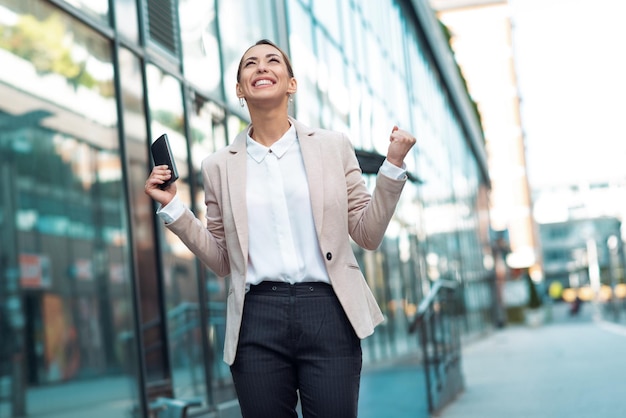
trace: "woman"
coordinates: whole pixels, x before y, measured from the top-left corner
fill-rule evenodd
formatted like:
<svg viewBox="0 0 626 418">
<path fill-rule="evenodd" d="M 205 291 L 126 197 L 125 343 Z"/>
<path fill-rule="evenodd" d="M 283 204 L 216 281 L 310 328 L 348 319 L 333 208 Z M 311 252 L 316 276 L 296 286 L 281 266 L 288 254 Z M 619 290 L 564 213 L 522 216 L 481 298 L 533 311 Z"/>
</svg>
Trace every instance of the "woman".
<svg viewBox="0 0 626 418">
<path fill-rule="evenodd" d="M 162 205 L 158 212 L 168 227 L 218 276 L 230 276 L 224 358 L 230 368 L 244 418 L 294 418 L 299 394 L 304 417 L 356 417 L 362 359 L 360 339 L 370 335 L 383 316 L 359 268 L 351 247 L 350 238 L 365 249 L 375 250 L 381 242 L 406 180 L 403 160 L 416 141 L 408 132 L 394 128 L 391 134 L 387 157 L 377 178 L 375 191 L 370 195 L 364 181 L 351 143 L 344 134 L 307 127 L 288 116 L 288 104 L 297 87 L 290 61 L 284 52 L 270 41 L 261 40 L 247 50 L 241 58 L 237 76 L 236 92 L 242 104 L 246 101 L 252 123 L 228 146 L 203 160 L 202 170 L 206 207 L 206 226 L 176 198 L 176 183 L 163 190 L 158 187 L 171 177 L 167 166 L 155 166 L 146 183 L 146 193 Z"/>
</svg>

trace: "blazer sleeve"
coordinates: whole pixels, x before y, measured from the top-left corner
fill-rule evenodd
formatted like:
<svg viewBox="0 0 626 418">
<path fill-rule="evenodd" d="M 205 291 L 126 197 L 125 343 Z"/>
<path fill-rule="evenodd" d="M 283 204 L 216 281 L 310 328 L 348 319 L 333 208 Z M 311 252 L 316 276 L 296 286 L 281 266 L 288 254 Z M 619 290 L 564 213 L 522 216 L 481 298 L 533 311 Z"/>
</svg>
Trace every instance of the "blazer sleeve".
<svg viewBox="0 0 626 418">
<path fill-rule="evenodd" d="M 202 163 L 202 172 L 205 192 L 206 214 L 206 226 L 188 209 L 177 219 L 166 226 L 179 237 L 184 244 L 209 268 L 218 276 L 224 277 L 230 274 L 230 266 L 220 206 L 212 182 L 213 178 L 209 174 L 208 158 Z"/>
<path fill-rule="evenodd" d="M 393 179 L 380 173 L 377 174 L 375 188 L 371 194 L 366 185 L 355 152 L 354 147 L 348 138 L 344 136 L 343 159 L 348 199 L 348 225 L 351 238 L 360 246 L 365 249 L 372 250 L 378 248 L 383 238 L 401 195 L 406 179 Z"/>
</svg>

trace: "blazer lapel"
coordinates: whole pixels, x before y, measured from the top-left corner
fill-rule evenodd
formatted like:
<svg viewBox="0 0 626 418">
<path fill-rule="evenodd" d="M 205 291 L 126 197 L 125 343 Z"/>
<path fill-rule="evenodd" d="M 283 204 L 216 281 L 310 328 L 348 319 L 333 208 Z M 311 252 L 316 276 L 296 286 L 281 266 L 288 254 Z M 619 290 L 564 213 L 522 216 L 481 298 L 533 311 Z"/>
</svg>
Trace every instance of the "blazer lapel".
<svg viewBox="0 0 626 418">
<path fill-rule="evenodd" d="M 323 169 L 323 162 L 321 145 L 320 141 L 316 139 L 313 130 L 292 118 L 289 119 L 295 125 L 306 172 L 315 226 L 318 237 L 321 236 L 323 221 L 324 194 L 323 179 L 324 170 Z"/>
<path fill-rule="evenodd" d="M 246 192 L 246 182 L 247 162 L 246 143 L 248 128 L 238 134 L 229 149 L 231 156 L 228 160 L 226 167 L 227 171 L 228 193 L 230 197 L 231 208 L 230 208 L 237 234 L 241 247 L 242 254 L 247 258 L 248 250 L 248 222 Z"/>
</svg>

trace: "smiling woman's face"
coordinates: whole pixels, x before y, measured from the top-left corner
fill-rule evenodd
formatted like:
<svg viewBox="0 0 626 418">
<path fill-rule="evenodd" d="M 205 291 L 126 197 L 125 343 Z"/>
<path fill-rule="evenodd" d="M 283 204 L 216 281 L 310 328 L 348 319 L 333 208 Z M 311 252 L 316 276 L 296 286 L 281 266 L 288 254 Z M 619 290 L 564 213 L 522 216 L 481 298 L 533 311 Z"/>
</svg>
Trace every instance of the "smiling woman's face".
<svg viewBox="0 0 626 418">
<path fill-rule="evenodd" d="M 238 98 L 245 98 L 249 104 L 257 100 L 275 98 L 287 100 L 289 94 L 295 93 L 296 85 L 295 78 L 291 75 L 286 60 L 281 51 L 270 45 L 262 44 L 251 47 L 243 56 L 240 65 L 239 74 L 239 78 L 236 89 Z"/>
</svg>

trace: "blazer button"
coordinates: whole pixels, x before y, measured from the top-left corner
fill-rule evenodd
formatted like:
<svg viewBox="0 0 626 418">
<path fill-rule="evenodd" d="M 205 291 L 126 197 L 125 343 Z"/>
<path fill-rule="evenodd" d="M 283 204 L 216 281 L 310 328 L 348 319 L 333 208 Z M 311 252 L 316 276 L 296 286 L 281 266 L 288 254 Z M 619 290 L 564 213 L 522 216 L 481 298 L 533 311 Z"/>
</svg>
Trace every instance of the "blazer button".
<svg viewBox="0 0 626 418">
<path fill-rule="evenodd" d="M 330 261 L 332 259 L 332 255 L 329 251 L 326 255 L 326 259 Z"/>
</svg>

